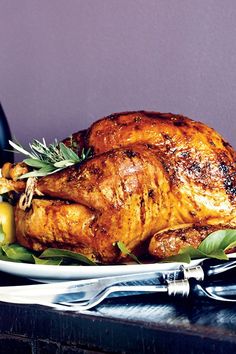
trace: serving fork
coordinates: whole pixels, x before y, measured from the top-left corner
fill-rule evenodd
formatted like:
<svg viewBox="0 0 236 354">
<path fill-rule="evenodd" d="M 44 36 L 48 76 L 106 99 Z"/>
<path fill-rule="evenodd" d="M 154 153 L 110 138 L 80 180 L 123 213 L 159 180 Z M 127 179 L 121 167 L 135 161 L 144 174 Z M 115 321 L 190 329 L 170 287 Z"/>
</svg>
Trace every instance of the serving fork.
<svg viewBox="0 0 236 354">
<path fill-rule="evenodd" d="M 229 261 L 217 262 L 213 260 L 205 260 L 193 267 L 186 267 L 181 265 L 175 270 L 156 272 L 134 274 L 103 278 L 74 281 L 58 283 L 30 285 L 6 287 L 0 287 L 0 301 L 25 304 L 37 304 L 51 307 L 58 310 L 73 311 L 84 311 L 92 308 L 96 306 L 108 297 L 116 297 L 140 294 L 155 293 L 163 293 L 172 296 L 183 296 L 181 297 L 194 296 L 207 297 L 215 300 L 236 302 L 236 283 L 218 281 L 214 280 L 217 275 L 227 272 L 236 267 L 236 258 Z"/>
</svg>

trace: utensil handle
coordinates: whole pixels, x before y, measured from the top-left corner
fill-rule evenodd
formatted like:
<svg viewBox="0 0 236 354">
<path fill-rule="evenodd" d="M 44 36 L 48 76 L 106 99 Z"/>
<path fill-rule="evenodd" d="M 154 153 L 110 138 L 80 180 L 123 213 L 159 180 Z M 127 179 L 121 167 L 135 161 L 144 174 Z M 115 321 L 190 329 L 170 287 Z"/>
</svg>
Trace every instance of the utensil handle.
<svg viewBox="0 0 236 354">
<path fill-rule="evenodd" d="M 215 263 L 215 261 L 207 260 L 202 262 L 202 265 L 201 265 L 205 275 L 205 279 L 207 277 L 211 277 L 228 271 L 233 269 L 236 268 L 236 259 L 233 259 L 229 261 L 217 261 L 217 264 L 213 264 L 211 263 L 213 262 Z"/>
<path fill-rule="evenodd" d="M 198 297 L 203 297 L 212 299 L 220 301 L 235 302 L 236 302 L 236 282 L 230 281 L 232 282 L 226 281 L 216 281 L 208 282 L 210 281 L 199 282 L 194 279 L 189 280 L 190 286 L 190 292 L 191 296 Z"/>
</svg>

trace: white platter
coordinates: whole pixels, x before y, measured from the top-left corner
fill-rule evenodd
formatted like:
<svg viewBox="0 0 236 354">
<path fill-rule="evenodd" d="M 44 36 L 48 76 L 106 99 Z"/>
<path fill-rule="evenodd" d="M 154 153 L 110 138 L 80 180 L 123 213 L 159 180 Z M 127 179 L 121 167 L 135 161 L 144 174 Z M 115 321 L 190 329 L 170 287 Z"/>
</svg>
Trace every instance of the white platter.
<svg viewBox="0 0 236 354">
<path fill-rule="evenodd" d="M 145 264 L 115 265 L 87 266 L 67 266 L 45 265 L 11 262 L 0 260 L 0 271 L 13 275 L 19 276 L 46 283 L 50 282 L 74 280 L 96 278 L 102 277 L 124 275 L 129 274 L 150 272 L 154 271 L 161 272 L 169 270 L 178 269 L 181 263 L 159 263 Z M 196 260 L 191 262 L 188 266 L 199 263 L 202 260 Z"/>
<path fill-rule="evenodd" d="M 11 262 L 0 260 L 0 271 L 13 275 L 31 279 L 40 282 L 46 283 L 64 281 L 96 278 L 103 277 L 150 272 L 154 271 L 158 272 L 162 272 L 170 270 L 179 269 L 180 265 L 183 264 L 187 267 L 189 267 L 200 263 L 203 259 L 198 259 L 190 262 L 189 264 L 176 262 L 170 263 L 159 263 L 141 264 L 119 265 L 109 265 L 87 266 L 65 266 L 33 264 Z M 228 254 L 228 258 L 236 258 L 236 253 Z"/>
</svg>

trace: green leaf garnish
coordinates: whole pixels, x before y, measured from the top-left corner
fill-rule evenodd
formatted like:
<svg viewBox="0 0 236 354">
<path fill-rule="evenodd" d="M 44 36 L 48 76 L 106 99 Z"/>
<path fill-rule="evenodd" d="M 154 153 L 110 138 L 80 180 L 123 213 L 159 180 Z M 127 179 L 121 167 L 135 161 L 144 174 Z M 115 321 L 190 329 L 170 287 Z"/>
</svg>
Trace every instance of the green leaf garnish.
<svg viewBox="0 0 236 354">
<path fill-rule="evenodd" d="M 20 179 L 24 178 L 45 176 L 52 173 L 56 172 L 67 167 L 81 162 L 89 158 L 92 154 L 90 149 L 86 150 L 83 149 L 79 157 L 72 149 L 68 147 L 62 142 L 58 143 L 57 140 L 47 146 L 45 139 L 42 139 L 42 142 L 34 138 L 33 143 L 29 144 L 30 150 L 31 151 L 27 151 L 19 142 L 14 142 L 9 139 L 9 144 L 14 148 L 14 152 L 22 153 L 28 157 L 23 161 L 34 170 L 19 177 Z"/>
<path fill-rule="evenodd" d="M 87 257 L 79 253 L 74 252 L 67 250 L 60 249 L 48 248 L 40 255 L 40 258 L 52 258 L 56 257 L 56 258 L 60 257 L 63 258 L 67 258 L 79 261 L 80 262 L 91 265 L 96 265 L 96 263 L 91 260 Z"/>
<path fill-rule="evenodd" d="M 179 262 L 184 263 L 189 263 L 191 262 L 191 258 L 189 254 L 185 253 L 179 253 L 179 254 L 167 257 L 165 259 L 161 260 L 165 263 Z"/>
<path fill-rule="evenodd" d="M 5 253 L 3 251 L 1 247 L 0 248 L 0 260 L 14 262 L 18 262 L 16 261 L 11 259 L 7 257 Z"/>
<path fill-rule="evenodd" d="M 35 264 L 52 265 L 59 265 L 61 264 L 63 260 L 62 258 L 46 259 L 42 259 L 33 255 L 33 257 Z"/>
<path fill-rule="evenodd" d="M 50 164 L 37 159 L 29 158 L 27 159 L 24 160 L 24 161 L 27 165 L 31 167 L 42 168 L 51 166 Z"/>
<path fill-rule="evenodd" d="M 83 264 L 90 265 L 98 265 L 90 259 L 83 255 L 78 253 L 66 250 L 49 248 L 40 254 L 36 252 L 29 250 L 22 246 L 17 243 L 6 245 L 0 247 L 0 260 L 20 262 L 24 262 L 34 264 L 59 265 L 63 264 L 70 265 L 79 265 Z"/>
<path fill-rule="evenodd" d="M 1 247 L 5 255 L 9 258 L 16 261 L 30 262 L 31 263 L 33 259 L 32 258 L 32 254 L 30 251 L 16 243 L 13 244 L 5 245 Z"/>
<path fill-rule="evenodd" d="M 199 246 L 198 249 L 203 252 L 207 254 L 210 254 L 219 249 L 224 250 L 231 248 L 232 248 L 232 244 L 236 242 L 236 230 L 232 229 L 228 229 L 224 230 L 219 230 L 212 233 L 205 239 L 202 242 Z"/>
<path fill-rule="evenodd" d="M 127 255 L 133 259 L 136 263 L 141 264 L 141 263 L 135 255 L 129 251 L 124 243 L 120 241 L 119 241 L 115 243 L 118 247 L 122 254 Z"/>
</svg>

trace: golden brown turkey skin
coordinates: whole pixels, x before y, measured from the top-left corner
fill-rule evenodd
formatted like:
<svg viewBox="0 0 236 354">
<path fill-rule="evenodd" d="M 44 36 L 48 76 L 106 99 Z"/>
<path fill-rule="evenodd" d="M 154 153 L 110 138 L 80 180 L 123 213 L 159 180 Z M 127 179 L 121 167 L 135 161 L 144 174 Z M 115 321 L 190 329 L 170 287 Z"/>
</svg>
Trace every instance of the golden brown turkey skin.
<svg viewBox="0 0 236 354">
<path fill-rule="evenodd" d="M 197 122 L 181 115 L 177 115 L 170 113 L 166 113 L 139 111 L 131 112 L 116 113 L 101 119 L 92 124 L 90 128 L 73 134 L 72 137 L 65 140 L 66 144 L 72 147 L 78 151 L 83 148 L 92 147 L 95 154 L 103 153 L 112 149 L 137 143 L 143 143 L 157 145 L 160 150 L 189 150 L 193 147 L 197 151 L 210 152 L 216 149 L 220 149 L 229 156 L 236 158 L 236 154 L 230 145 L 222 139 L 222 137 L 213 129 L 200 122 Z"/>
<path fill-rule="evenodd" d="M 204 239 L 210 234 L 218 230 L 223 229 L 232 228 L 232 225 L 228 225 L 224 224 L 222 225 L 218 224 L 216 225 L 212 225 L 204 226 L 198 225 L 184 226 L 184 225 L 180 228 L 163 231 L 157 233 L 153 236 L 149 245 L 149 252 L 155 257 L 161 259 L 175 255 L 182 249 L 186 247 L 191 246 L 197 248 Z"/>
<path fill-rule="evenodd" d="M 234 178 L 232 179 L 235 169 L 236 153 L 228 143 L 224 141 L 220 135 L 214 130 L 199 122 L 194 121 L 184 116 L 167 113 L 138 111 L 132 112 L 117 113 L 101 119 L 94 123 L 89 129 L 74 133 L 71 137 L 64 140 L 64 143 L 72 148 L 79 154 L 83 148 L 92 148 L 95 155 L 117 148 L 133 144 L 148 144 L 157 146 L 160 152 L 166 152 L 175 156 L 174 166 L 170 166 L 166 160 L 166 166 L 174 173 L 177 164 L 179 163 L 196 175 L 198 173 L 200 179 L 201 175 L 209 170 L 209 165 L 213 164 L 211 171 L 215 168 L 222 170 L 227 193 L 231 193 L 235 187 Z M 3 170 L 3 177 L 8 178 L 9 173 L 14 174 L 17 166 L 14 166 L 12 170 L 5 175 Z M 3 179 L 0 179 L 0 188 L 4 183 Z M 12 190 L 14 186 L 12 183 Z M 213 178 L 213 176 L 208 177 Z"/>
<path fill-rule="evenodd" d="M 92 147 L 95 155 L 117 148 L 135 144 L 145 144 L 155 145 L 163 156 L 166 169 L 173 179 L 174 179 L 179 170 L 181 174 L 187 175 L 195 180 L 195 182 L 200 183 L 207 189 L 215 186 L 214 181 L 220 180 L 224 185 L 226 193 L 234 198 L 236 194 L 236 153 L 230 145 L 213 129 L 200 122 L 194 121 L 184 116 L 167 113 L 138 111 L 132 112 L 117 113 L 101 119 L 96 122 L 86 131 L 79 132 L 74 134 L 70 141 L 70 146 L 77 146 L 78 150 L 85 148 Z M 169 160 L 169 155 L 171 158 L 171 163 Z"/>
<path fill-rule="evenodd" d="M 113 244 L 118 241 L 125 242 L 128 248 L 133 249 L 157 230 L 156 223 L 157 216 L 161 217 L 163 225 L 166 225 L 165 216 L 160 208 L 164 202 L 162 194 L 168 189 L 168 182 L 161 164 L 154 153 L 148 147 L 137 145 L 131 149 L 119 149 L 99 155 L 79 166 L 74 166 L 55 174 L 40 179 L 37 185 L 38 190 L 48 196 L 75 202 L 77 207 L 87 207 L 93 212 L 94 218 L 90 226 L 90 231 L 93 235 L 93 257 L 107 263 L 115 262 L 118 257 L 117 247 Z M 23 222 L 17 230 L 18 238 L 22 244 L 27 245 L 28 236 L 32 246 L 32 233 L 26 229 Z M 87 243 L 87 236 L 80 234 L 78 238 L 78 243 Z M 36 234 L 40 234 L 37 243 L 42 241 L 41 234 L 36 231 L 33 237 L 37 238 Z M 19 208 L 16 212 L 17 220 L 21 218 Z M 29 221 L 31 217 L 30 211 L 28 217 Z M 49 245 L 45 237 L 44 242 Z M 88 243 L 92 242 L 89 236 Z"/>
<path fill-rule="evenodd" d="M 16 209 L 17 233 L 18 240 L 24 245 L 38 250 L 57 244 L 62 248 L 67 248 L 88 254 L 104 262 L 111 263 L 119 260 L 119 253 L 114 245 L 115 241 L 123 241 L 131 251 L 155 234 L 163 232 L 163 240 L 168 238 L 168 230 L 189 228 L 211 226 L 222 228 L 227 227 L 236 227 L 235 209 L 236 197 L 236 156 L 234 151 L 217 132 L 203 124 L 178 115 L 142 111 L 117 114 L 104 118 L 93 124 L 88 130 L 77 133 L 64 142 L 79 153 L 83 147 L 93 147 L 94 157 L 78 166 L 74 166 L 38 180 L 37 189 L 48 198 L 62 199 L 56 207 L 61 218 L 68 218 L 63 223 L 65 230 L 64 235 L 68 235 L 68 219 L 77 217 L 64 213 L 63 204 L 69 201 L 75 205 L 74 215 L 82 215 L 86 223 L 78 225 L 76 231 L 71 233 L 72 246 L 68 244 L 68 237 L 64 236 L 59 240 L 57 235 L 61 233 L 61 229 L 57 226 L 59 218 L 53 225 L 54 211 L 55 205 L 46 205 L 40 201 L 33 201 L 34 217 L 31 209 L 26 212 Z M 159 236 L 151 240 L 149 251 L 158 258 L 166 257 Z M 179 250 L 178 233 L 171 232 L 169 236 L 169 242 L 163 243 L 175 253 Z M 33 231 L 29 223 L 33 217 L 37 219 L 39 212 L 42 226 L 37 224 Z M 207 228 L 205 231 L 192 234 L 192 240 L 200 240 L 207 235 Z M 4 185 L 4 177 L 0 184 Z M 191 236 L 187 239 L 191 241 Z"/>
<path fill-rule="evenodd" d="M 90 227 L 94 219 L 94 213 L 84 206 L 61 201 L 37 199 L 32 200 L 31 208 L 26 211 L 21 210 L 18 205 L 15 210 L 16 226 L 16 232 L 18 236 L 18 241 L 23 245 L 29 248 L 32 248 L 37 251 L 41 251 L 48 247 L 65 248 L 70 250 L 82 252 L 84 255 L 92 256 L 93 250 L 93 236 L 91 227 Z"/>
<path fill-rule="evenodd" d="M 85 232 L 78 232 L 77 243 L 69 248 L 83 253 L 85 248 L 91 250 L 90 256 L 106 263 L 116 262 L 119 258 L 114 242 L 123 241 L 129 249 L 133 250 L 149 237 L 159 231 L 174 227 L 183 228 L 198 223 L 205 225 L 227 224 L 236 227 L 235 210 L 231 198 L 226 195 L 222 179 L 216 178 L 208 182 L 209 189 L 203 188 L 203 184 L 194 179 L 192 175 L 184 174 L 182 165 L 176 167 L 176 173 L 174 177 L 166 167 L 166 158 L 171 165 L 174 155 L 161 153 L 156 147 L 136 144 L 129 147 L 117 149 L 99 155 L 79 166 L 74 166 L 52 175 L 39 179 L 37 186 L 38 190 L 47 196 L 67 200 L 75 203 L 77 210 L 86 207 L 92 212 L 92 220 Z M 49 217 L 50 204 L 45 220 L 41 219 L 42 226 L 40 232 L 36 231 L 38 225 L 34 223 L 35 233 L 25 227 L 32 221 L 31 212 L 25 214 L 25 220 L 17 229 L 18 238 L 23 245 L 35 248 L 34 243 L 39 250 L 39 243 L 44 248 L 48 247 L 52 240 L 47 234 L 42 238 L 43 228 L 50 230 L 53 223 L 54 213 Z M 54 222 L 54 237 L 62 232 Z M 16 210 L 16 220 L 22 219 L 21 211 Z M 67 248 L 68 240 L 63 246 Z"/>
</svg>

